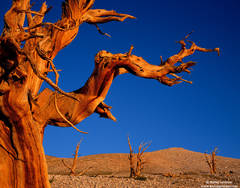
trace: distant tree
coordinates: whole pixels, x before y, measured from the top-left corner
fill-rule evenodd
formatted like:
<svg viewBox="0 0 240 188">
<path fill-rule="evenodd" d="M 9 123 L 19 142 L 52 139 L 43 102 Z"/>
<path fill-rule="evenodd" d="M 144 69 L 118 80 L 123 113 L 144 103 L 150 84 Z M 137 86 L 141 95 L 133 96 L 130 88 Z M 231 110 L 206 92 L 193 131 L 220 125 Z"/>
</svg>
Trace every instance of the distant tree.
<svg viewBox="0 0 240 188">
<path fill-rule="evenodd" d="M 75 126 L 84 119 L 94 113 L 98 113 L 102 117 L 116 120 L 110 111 L 111 107 L 105 104 L 104 100 L 114 78 L 119 75 L 126 73 L 130 73 L 140 77 L 158 80 L 161 83 L 170 86 L 177 84 L 185 80 L 175 74 L 185 72 L 190 72 L 189 67 L 195 65 L 195 62 L 189 62 L 183 63 L 183 58 L 192 54 L 196 51 L 207 52 L 215 51 L 219 52 L 219 48 L 211 49 L 206 49 L 198 46 L 193 42 L 189 41 L 192 46 L 188 49 L 185 42 L 187 37 L 179 41 L 181 47 L 180 52 L 161 62 L 160 66 L 148 64 L 143 58 L 132 55 L 133 47 L 126 53 L 113 54 L 104 50 L 97 53 L 95 60 L 95 67 L 92 74 L 84 86 L 78 90 L 67 93 L 58 87 L 58 81 L 59 75 L 53 61 L 59 51 L 71 43 L 78 33 L 79 27 L 82 23 L 86 23 L 95 25 L 99 32 L 104 35 L 108 35 L 100 30 L 97 24 L 107 23 L 113 21 L 123 21 L 127 18 L 135 19 L 135 17 L 128 15 L 102 9 L 92 9 L 95 0 L 65 0 L 62 5 L 62 15 L 60 20 L 55 23 L 43 22 L 43 19 L 50 9 L 44 2 L 38 12 L 33 10 L 29 0 L 13 0 L 11 8 L 6 13 L 4 17 L 4 28 L 0 37 L 0 173 L 5 175 L 0 175 L 0 187 L 18 187 L 22 188 L 29 187 L 50 187 L 48 177 L 46 161 L 42 144 L 43 140 L 44 130 L 48 124 L 61 127 L 73 127 L 79 131 Z M 45 81 L 55 90 L 45 89 L 40 93 L 41 85 Z M 49 72 L 54 72 L 56 77 L 55 82 L 47 77 Z M 169 74 L 172 78 L 168 77 Z"/>
<path fill-rule="evenodd" d="M 209 157 L 206 152 L 204 154 L 207 165 L 208 164 L 210 172 L 211 175 L 216 174 L 217 170 L 216 172 L 216 160 L 217 148 L 215 148 L 211 153 L 210 155 L 209 153 Z"/>
<path fill-rule="evenodd" d="M 128 136 L 128 140 L 129 150 L 130 148 L 128 159 L 129 159 L 130 169 L 130 177 L 132 178 L 136 178 L 141 177 L 141 173 L 144 167 L 145 162 L 143 158 L 143 155 L 144 153 L 150 145 L 152 143 L 141 143 L 138 148 L 138 152 L 136 154 L 134 151 L 129 138 Z"/>
<path fill-rule="evenodd" d="M 82 171 L 77 173 L 76 171 L 77 163 L 79 156 L 79 148 L 82 141 L 82 138 L 78 144 L 77 144 L 74 155 L 72 156 L 74 156 L 72 166 L 69 166 L 63 159 L 62 161 L 65 167 L 67 167 L 70 171 L 69 175 L 72 176 L 80 176 L 84 174 L 90 167 L 85 169 L 85 170 Z"/>
</svg>

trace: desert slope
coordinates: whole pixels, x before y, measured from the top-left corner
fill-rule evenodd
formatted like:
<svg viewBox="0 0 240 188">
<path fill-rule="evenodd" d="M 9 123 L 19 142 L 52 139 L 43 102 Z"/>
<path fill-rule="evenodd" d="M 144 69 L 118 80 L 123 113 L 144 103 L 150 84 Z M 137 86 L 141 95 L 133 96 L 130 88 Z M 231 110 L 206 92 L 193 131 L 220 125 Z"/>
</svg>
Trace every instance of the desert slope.
<svg viewBox="0 0 240 188">
<path fill-rule="evenodd" d="M 165 173 L 172 173 L 176 174 L 183 173 L 208 173 L 209 171 L 208 167 L 205 161 L 204 154 L 197 152 L 190 151 L 182 148 L 170 148 L 166 149 L 152 152 L 146 152 L 144 156 L 146 163 L 144 167 L 143 174 L 147 174 L 154 175 Z M 121 154 L 102 154 L 79 157 L 78 161 L 77 170 L 78 171 L 91 167 L 86 174 L 90 175 L 118 175 L 127 176 L 129 173 L 129 169 L 128 154 Z M 240 174 L 240 159 L 236 159 L 218 156 L 217 157 L 217 168 L 218 172 L 229 173 L 233 173 Z M 72 164 L 72 159 L 66 158 L 59 158 L 48 156 L 47 155 L 47 159 L 49 174 L 68 174 L 68 169 L 63 165 L 62 160 L 64 159 L 65 162 L 70 165 Z"/>
</svg>

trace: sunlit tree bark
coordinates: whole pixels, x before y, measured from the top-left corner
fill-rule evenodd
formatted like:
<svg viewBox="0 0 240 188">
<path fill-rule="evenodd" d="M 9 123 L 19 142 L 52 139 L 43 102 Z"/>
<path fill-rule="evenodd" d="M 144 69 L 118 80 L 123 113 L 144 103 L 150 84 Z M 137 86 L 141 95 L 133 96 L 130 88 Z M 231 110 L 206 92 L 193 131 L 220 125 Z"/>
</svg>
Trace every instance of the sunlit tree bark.
<svg viewBox="0 0 240 188">
<path fill-rule="evenodd" d="M 119 75 L 126 73 L 130 73 L 144 78 L 155 79 L 164 84 L 171 86 L 184 81 L 188 82 L 175 74 L 185 72 L 190 72 L 188 68 L 194 65 L 194 62 L 183 63 L 181 59 L 192 54 L 196 51 L 208 52 L 215 51 L 219 52 L 219 48 L 211 49 L 202 48 L 193 43 L 189 49 L 186 48 L 185 39 L 180 41 L 181 47 L 180 52 L 164 61 L 158 66 L 149 64 L 142 58 L 132 54 L 133 47 L 126 53 L 113 54 L 105 51 L 100 51 L 95 58 L 95 67 L 91 76 L 83 87 L 75 91 L 68 93 L 65 92 L 58 87 L 58 79 L 59 75 L 54 65 L 53 60 L 60 50 L 72 42 L 78 33 L 79 26 L 84 22 L 95 25 L 98 30 L 101 34 L 108 35 L 100 30 L 97 24 L 106 23 L 112 21 L 123 21 L 127 18 L 135 19 L 132 15 L 120 14 L 112 10 L 92 9 L 95 0 L 65 0 L 62 6 L 62 15 L 61 19 L 55 23 L 43 22 L 44 17 L 49 10 L 44 2 L 39 11 L 33 11 L 29 0 L 14 0 L 11 7 L 4 16 L 5 25 L 2 33 L 0 37 L 0 173 L 5 175 L 0 177 L 0 187 L 50 187 L 48 179 L 46 162 L 42 142 L 45 127 L 49 124 L 54 126 L 67 127 L 71 126 L 78 130 L 75 125 L 93 113 L 97 113 L 102 117 L 116 120 L 110 111 L 111 107 L 105 104 L 104 100 L 114 78 Z M 47 82 L 54 90 L 46 89 L 41 92 L 39 90 L 43 81 Z M 52 70 L 56 76 L 56 81 L 50 80 L 47 76 Z"/>
</svg>

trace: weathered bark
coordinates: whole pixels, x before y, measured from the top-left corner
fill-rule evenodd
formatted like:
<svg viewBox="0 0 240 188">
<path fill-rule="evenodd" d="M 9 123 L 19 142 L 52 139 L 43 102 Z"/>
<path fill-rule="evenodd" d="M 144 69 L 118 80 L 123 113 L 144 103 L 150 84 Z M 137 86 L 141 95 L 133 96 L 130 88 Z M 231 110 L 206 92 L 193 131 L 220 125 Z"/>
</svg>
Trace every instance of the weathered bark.
<svg viewBox="0 0 240 188">
<path fill-rule="evenodd" d="M 52 61 L 59 51 L 72 42 L 78 32 L 79 26 L 84 22 L 93 24 L 109 22 L 110 21 L 122 21 L 126 18 L 133 18 L 132 16 L 104 10 L 96 10 L 90 9 L 95 1 L 91 0 L 89 1 L 83 0 L 66 0 L 63 5 L 62 19 L 55 23 L 44 23 L 43 19 L 48 10 L 45 2 L 39 11 L 31 11 L 30 0 L 14 0 L 11 7 L 4 17 L 5 25 L 0 40 L 0 140 L 0 173 L 5 175 L 0 177 L 0 187 L 50 187 L 48 177 L 45 157 L 42 145 L 42 140 L 44 132 L 44 128 L 48 122 L 54 121 L 54 119 L 47 119 L 44 117 L 47 111 L 42 113 L 44 118 L 38 117 L 34 114 L 41 110 L 42 105 L 48 106 L 47 102 L 41 104 L 38 102 L 45 99 L 37 99 L 36 97 L 43 81 L 45 81 L 53 87 L 57 91 L 67 98 L 66 100 L 78 101 L 72 94 L 66 93 L 58 87 L 58 74 Z M 56 82 L 52 81 L 45 76 L 52 70 L 56 73 Z M 27 18 L 28 26 L 24 28 L 25 17 Z M 46 96 L 46 101 L 52 96 Z"/>
<path fill-rule="evenodd" d="M 43 18 L 49 10 L 44 2 L 39 11 L 31 11 L 30 0 L 14 0 L 11 7 L 4 17 L 5 25 L 2 33 L 0 37 L 0 151 L 0 173 L 5 175 L 0 177 L 0 187 L 50 187 L 47 175 L 47 170 L 42 141 L 45 127 L 49 124 L 57 126 L 67 127 L 71 126 L 77 129 L 74 125 L 80 122 L 93 113 L 97 113 L 102 117 L 116 120 L 110 111 L 111 107 L 103 103 L 114 78 L 118 75 L 126 73 L 131 73 L 141 77 L 155 79 L 164 84 L 171 86 L 185 80 L 175 74 L 186 71 L 184 72 L 191 72 L 187 69 L 196 63 L 193 62 L 182 63 L 183 58 L 192 54 L 197 50 L 205 52 L 215 51 L 219 52 L 219 48 L 211 49 L 200 48 L 193 42 L 191 48 L 187 50 L 184 40 L 179 41 L 182 47 L 179 53 L 169 58 L 158 66 L 149 64 L 142 58 L 131 54 L 132 47 L 128 53 L 120 54 L 114 54 L 104 51 L 100 51 L 95 58 L 95 67 L 93 72 L 86 84 L 81 88 L 75 91 L 68 93 L 61 90 L 58 86 L 58 73 L 54 65 L 53 60 L 60 50 L 72 42 L 78 33 L 79 26 L 84 22 L 95 25 L 100 33 L 104 34 L 96 24 L 114 21 L 124 21 L 127 17 L 132 19 L 135 17 L 125 14 L 120 14 L 113 11 L 109 11 L 101 9 L 91 9 L 95 0 L 65 0 L 62 7 L 62 18 L 55 23 L 43 22 Z M 44 80 L 56 91 L 46 89 L 39 93 L 39 90 Z M 56 74 L 56 78 L 55 82 L 47 78 L 47 74 L 52 71 Z M 28 26 L 24 26 L 26 16 Z M 175 66 L 176 62 L 180 62 L 180 66 Z M 174 76 L 176 78 L 170 78 L 166 75 Z"/>
</svg>

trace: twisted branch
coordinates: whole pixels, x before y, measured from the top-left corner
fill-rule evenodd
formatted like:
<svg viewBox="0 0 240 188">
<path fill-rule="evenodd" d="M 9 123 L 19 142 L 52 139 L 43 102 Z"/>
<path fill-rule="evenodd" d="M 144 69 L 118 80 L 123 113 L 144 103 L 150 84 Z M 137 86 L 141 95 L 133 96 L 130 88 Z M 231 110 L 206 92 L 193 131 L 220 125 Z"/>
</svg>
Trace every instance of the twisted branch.
<svg viewBox="0 0 240 188">
<path fill-rule="evenodd" d="M 131 73 L 137 76 L 150 79 L 155 79 L 164 84 L 170 86 L 181 83 L 183 81 L 189 83 L 193 83 L 190 81 L 188 81 L 177 75 L 175 75 L 179 73 L 184 72 L 190 73 L 191 72 L 188 68 L 195 65 L 196 63 L 191 61 L 184 63 L 183 60 L 186 57 L 192 55 L 195 51 L 206 52 L 217 52 L 219 55 L 219 48 L 209 49 L 204 48 L 197 46 L 194 42 L 190 41 L 192 45 L 189 49 L 186 48 L 186 44 L 184 41 L 180 41 L 181 46 L 181 50 L 176 54 L 170 57 L 165 61 L 161 61 L 161 64 L 159 66 L 150 64 L 142 58 L 134 55 L 132 55 L 132 51 L 133 47 L 132 46 L 128 53 L 124 54 L 112 54 L 106 51 L 101 51 L 96 55 L 95 60 L 98 64 L 103 61 L 106 65 L 106 62 L 113 64 L 112 71 L 114 67 L 118 67 L 116 75 L 127 73 Z M 168 74 L 173 76 L 176 78 L 170 78 L 167 76 Z M 178 66 L 174 66 L 179 62 L 180 63 Z"/>
<path fill-rule="evenodd" d="M 126 14 L 117 13 L 116 11 L 112 10 L 96 9 L 91 9 L 87 11 L 85 15 L 84 13 L 83 20 L 83 21 L 89 23 L 89 24 L 93 24 L 106 23 L 112 21 L 119 21 L 121 22 L 128 18 L 133 19 L 135 19 L 135 17 L 130 15 Z"/>
<path fill-rule="evenodd" d="M 88 132 L 86 132 L 79 130 L 75 125 L 74 127 L 73 123 L 70 122 L 60 111 L 57 104 L 57 95 L 56 97 L 57 93 L 55 91 L 54 97 L 54 101 L 55 107 L 57 112 L 64 121 L 73 128 L 79 132 L 84 134 L 88 134 Z"/>
<path fill-rule="evenodd" d="M 97 29 L 100 34 L 108 36 L 110 39 L 111 37 L 112 36 L 107 33 L 102 32 L 98 25 L 97 24 L 93 24 L 95 25 Z"/>
<path fill-rule="evenodd" d="M 45 81 L 52 87 L 57 91 L 62 94 L 75 100 L 79 101 L 79 99 L 78 99 L 69 93 L 67 93 L 62 90 L 54 83 L 53 82 L 53 81 L 40 73 L 37 68 L 36 65 L 30 55 L 25 51 L 24 50 L 24 54 L 27 58 L 31 66 L 33 71 L 40 79 Z"/>
</svg>

